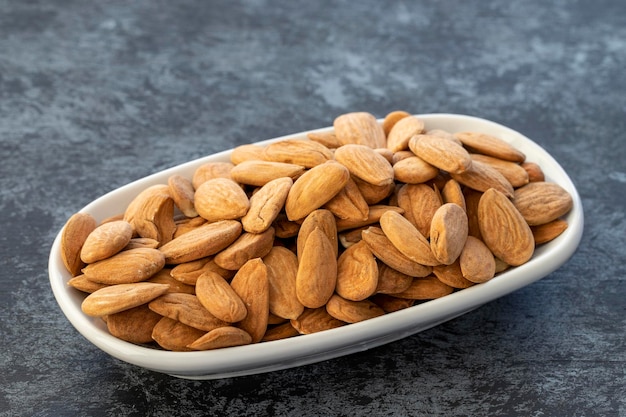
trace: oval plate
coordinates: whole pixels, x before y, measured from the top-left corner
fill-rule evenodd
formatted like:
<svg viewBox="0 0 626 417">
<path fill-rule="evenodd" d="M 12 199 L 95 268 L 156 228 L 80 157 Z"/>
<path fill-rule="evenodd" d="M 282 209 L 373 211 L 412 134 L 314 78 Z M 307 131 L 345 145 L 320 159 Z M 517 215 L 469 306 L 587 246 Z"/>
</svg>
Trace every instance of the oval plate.
<svg viewBox="0 0 626 417">
<path fill-rule="evenodd" d="M 561 166 L 539 145 L 517 132 L 494 122 L 469 116 L 449 114 L 416 115 L 424 121 L 427 129 L 443 129 L 451 132 L 464 131 L 477 131 L 500 137 L 526 154 L 527 160 L 538 163 L 542 168 L 548 181 L 558 183 L 571 194 L 574 202 L 573 208 L 566 217 L 569 227 L 556 239 L 538 248 L 530 262 L 502 273 L 490 281 L 461 290 L 441 298 L 421 303 L 412 307 L 369 320 L 318 333 L 281 340 L 201 352 L 170 352 L 132 344 L 110 336 L 102 319 L 86 316 L 81 310 L 81 303 L 86 295 L 66 285 L 70 275 L 63 265 L 60 254 L 60 231 L 53 244 L 49 259 L 49 276 L 52 289 L 59 306 L 72 324 L 82 335 L 98 347 L 112 356 L 128 363 L 181 378 L 194 379 L 213 379 L 255 374 L 305 365 L 365 350 L 404 338 L 459 316 L 495 299 L 515 291 L 544 277 L 563 265 L 574 253 L 582 237 L 583 225 L 583 213 L 581 201 L 573 183 Z M 115 190 L 97 199 L 80 211 L 93 215 L 98 221 L 121 212 L 140 191 L 153 184 L 165 184 L 169 175 L 178 174 L 191 178 L 197 167 L 210 161 L 229 161 L 230 151 L 225 151 L 177 166 L 146 177 Z M 305 138 L 308 131 L 256 143 L 262 145 L 286 139 Z M 314 131 L 329 131 L 331 127 Z"/>
</svg>

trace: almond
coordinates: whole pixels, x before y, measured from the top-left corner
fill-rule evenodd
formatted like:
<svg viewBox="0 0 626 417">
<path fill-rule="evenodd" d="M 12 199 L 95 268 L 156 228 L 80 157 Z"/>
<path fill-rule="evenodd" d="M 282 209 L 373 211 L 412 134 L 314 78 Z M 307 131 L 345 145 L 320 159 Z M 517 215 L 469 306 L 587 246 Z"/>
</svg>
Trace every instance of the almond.
<svg viewBox="0 0 626 417">
<path fill-rule="evenodd" d="M 204 273 L 198 277 L 196 284 L 196 295 L 201 303 L 212 315 L 221 320 L 230 323 L 238 322 L 244 319 L 248 313 L 246 306 L 242 300 L 225 279 L 214 272 L 210 271 Z"/>
<path fill-rule="evenodd" d="M 328 238 L 320 228 L 316 227 L 308 236 L 304 245 L 301 256 L 298 257 L 299 265 L 296 281 L 296 291 L 298 299 L 305 307 L 312 308 L 316 308 L 324 306 L 335 290 L 337 279 L 337 262 L 332 244 Z"/>
<path fill-rule="evenodd" d="M 326 306 L 327 312 L 333 317 L 341 321 L 348 323 L 354 323 L 385 315 L 385 311 L 380 307 L 371 301 L 367 300 L 358 301 L 348 300 L 343 298 L 335 293 L 329 300 Z"/>
<path fill-rule="evenodd" d="M 287 163 L 268 161 L 260 161 L 254 160 L 252 161 L 245 161 L 235 166 L 231 171 L 231 176 L 233 180 L 239 183 L 260 187 L 273 180 L 284 177 L 288 177 L 295 181 L 306 171 L 304 166 Z"/>
<path fill-rule="evenodd" d="M 246 345 L 252 343 L 252 338 L 245 330 L 231 326 L 224 327 L 220 327 L 212 330 L 207 333 L 188 345 L 187 347 L 194 350 L 209 350 L 229 347 Z"/>
<path fill-rule="evenodd" d="M 396 270 L 381 262 L 378 262 L 378 280 L 375 292 L 378 294 L 382 293 L 389 294 L 399 293 L 407 289 L 412 284 L 413 277 Z"/>
<path fill-rule="evenodd" d="M 150 310 L 146 303 L 142 305 L 126 310 L 117 313 L 111 314 L 106 317 L 106 322 L 107 328 L 110 334 L 120 339 L 131 343 L 140 344 L 146 344 L 153 341 L 152 336 L 153 329 L 157 323 L 161 320 L 162 316 Z"/>
<path fill-rule="evenodd" d="M 215 178 L 205 182 L 196 190 L 195 197 L 195 208 L 200 216 L 210 222 L 216 222 L 222 220 L 232 220 L 241 218 L 246 214 L 250 206 L 249 200 L 247 196 L 240 186 L 235 181 L 224 178 Z"/>
<path fill-rule="evenodd" d="M 409 184 L 420 184 L 435 178 L 439 172 L 439 169 L 428 163 L 422 159 L 416 156 L 410 156 L 395 163 L 393 166 L 395 180 L 401 182 Z"/>
<path fill-rule="evenodd" d="M 238 238 L 242 231 L 241 223 L 235 220 L 224 220 L 211 223 L 207 223 L 189 232 L 182 235 L 162 246 L 159 250 L 164 254 L 167 264 L 179 264 L 203 258 L 215 254 L 228 246 Z"/>
<path fill-rule="evenodd" d="M 459 182 L 461 184 L 472 189 L 483 192 L 491 188 L 495 189 L 502 193 L 509 198 L 513 198 L 513 188 L 510 182 L 499 172 L 494 168 L 482 162 L 475 160 L 465 172 L 457 174 L 455 173 L 451 173 L 452 178 Z"/>
<path fill-rule="evenodd" d="M 525 158 L 524 154 L 513 146 L 501 139 L 490 135 L 476 132 L 458 132 L 453 135 L 462 142 L 464 146 L 483 154 L 514 162 L 524 162 Z"/>
<path fill-rule="evenodd" d="M 283 207 L 290 189 L 293 184 L 293 180 L 288 177 L 282 177 L 268 182 L 259 189 L 250 199 L 250 207 L 247 213 L 242 217 L 241 221 L 244 230 L 251 233 L 261 233 L 269 229 L 278 216 Z"/>
<path fill-rule="evenodd" d="M 195 286 L 199 276 L 208 271 L 214 272 L 226 279 L 231 279 L 234 275 L 236 271 L 227 270 L 218 266 L 210 256 L 192 261 L 181 263 L 175 266 L 171 269 L 170 274 L 175 280 L 190 286 Z"/>
<path fill-rule="evenodd" d="M 538 182 L 545 181 L 545 176 L 541 168 L 537 163 L 526 161 L 521 164 L 521 167 L 524 168 L 528 175 L 529 182 Z"/>
<path fill-rule="evenodd" d="M 96 291 L 87 296 L 81 304 L 81 308 L 84 313 L 90 316 L 104 316 L 116 313 L 145 304 L 167 292 L 169 286 L 162 284 L 148 283 L 142 282 L 141 283 L 123 284 L 109 286 Z"/>
<path fill-rule="evenodd" d="M 405 212 L 401 207 L 386 205 L 379 204 L 377 205 L 370 205 L 367 219 L 362 221 L 353 219 L 337 219 L 336 222 L 337 231 L 340 232 L 351 229 L 357 228 L 374 224 L 379 222 L 380 219 L 383 214 L 388 211 L 393 211 L 401 214 Z"/>
<path fill-rule="evenodd" d="M 87 265 L 82 271 L 88 279 L 92 281 L 104 284 L 125 284 L 145 281 L 163 268 L 165 264 L 165 257 L 158 249 L 139 248 L 121 252 L 109 258 Z"/>
<path fill-rule="evenodd" d="M 82 261 L 88 264 L 111 257 L 126 247 L 132 238 L 133 230 L 131 225 L 128 222 L 121 220 L 105 223 L 97 227 L 89 234 L 82 247 L 80 256 Z"/>
<path fill-rule="evenodd" d="M 414 116 L 407 116 L 396 121 L 387 136 L 387 148 L 393 152 L 396 152 L 408 149 L 408 144 L 411 138 L 416 135 L 424 133 L 424 122 L 416 117 Z"/>
<path fill-rule="evenodd" d="M 334 161 L 330 161 L 310 169 L 295 181 L 288 194 L 285 205 L 285 211 L 289 220 L 297 220 L 302 219 L 315 210 L 321 207 L 329 201 L 343 189 L 348 181 L 350 175 L 348 169 L 342 165 Z"/>
<path fill-rule="evenodd" d="M 67 282 L 68 285 L 80 291 L 87 293 L 92 293 L 102 288 L 109 286 L 108 284 L 104 284 L 89 280 L 84 274 L 80 274 L 73 277 Z"/>
<path fill-rule="evenodd" d="M 387 313 L 398 311 L 412 306 L 415 304 L 415 300 L 407 299 L 400 298 L 385 294 L 380 293 L 375 295 L 370 300 L 379 306 Z"/>
<path fill-rule="evenodd" d="M 513 202 L 518 211 L 520 212 L 529 225 L 534 226 L 548 223 L 568 213 L 573 208 L 573 201 L 571 195 L 562 187 L 556 183 L 544 182 L 532 182 L 515 190 Z"/>
<path fill-rule="evenodd" d="M 311 132 L 307 134 L 308 139 L 315 142 L 319 143 L 323 145 L 329 149 L 333 149 L 337 148 L 343 144 L 337 139 L 334 131 L 319 131 L 317 132 Z"/>
<path fill-rule="evenodd" d="M 338 140 L 342 145 L 353 144 L 365 145 L 371 148 L 381 148 L 386 147 L 386 138 L 383 128 L 372 114 L 365 112 L 353 112 L 340 115 L 334 120 L 333 124 L 336 136 Z"/>
<path fill-rule="evenodd" d="M 296 245 L 296 253 L 299 259 L 303 256 L 303 250 L 310 233 L 318 227 L 325 235 L 328 239 L 333 250 L 333 257 L 337 259 L 338 253 L 338 240 L 336 224 L 334 216 L 329 210 L 323 209 L 317 209 L 309 214 L 303 221 L 299 230 Z"/>
<path fill-rule="evenodd" d="M 334 197 L 323 206 L 325 208 L 332 212 L 336 217 L 344 219 L 365 220 L 367 219 L 369 212 L 369 207 L 354 180 L 349 179 L 344 188 Z"/>
<path fill-rule="evenodd" d="M 446 203 L 437 209 L 433 217 L 430 230 L 430 247 L 436 259 L 442 264 L 448 265 L 453 263 L 459 256 L 464 247 L 468 234 L 468 221 L 466 213 L 458 204 Z"/>
<path fill-rule="evenodd" d="M 238 270 L 231 282 L 231 286 L 246 306 L 248 313 L 244 319 L 237 323 L 236 327 L 246 331 L 251 337 L 252 343 L 260 342 L 267 329 L 269 310 L 269 284 L 267 268 L 260 257 L 248 261 Z"/>
<path fill-rule="evenodd" d="M 192 351 L 188 346 L 206 333 L 178 321 L 164 316 L 153 328 L 152 337 L 163 349 L 174 351 Z"/>
<path fill-rule="evenodd" d="M 286 322 L 279 325 L 268 328 L 268 329 L 263 337 L 262 341 L 266 342 L 269 341 L 279 340 L 297 336 L 300 334 L 292 325 L 290 322 Z"/>
<path fill-rule="evenodd" d="M 495 189 L 490 189 L 483 193 L 478 206 L 478 219 L 481 234 L 484 242 L 494 255 L 510 265 L 515 266 L 521 265 L 530 259 L 534 252 L 534 239 L 530 228 L 524 218 L 509 199 L 503 194 Z"/>
<path fill-rule="evenodd" d="M 453 203 L 459 205 L 466 212 L 466 204 L 462 189 L 459 183 L 453 179 L 449 179 L 445 184 L 441 191 L 442 203 Z"/>
<path fill-rule="evenodd" d="M 382 185 L 374 185 L 366 182 L 356 177 L 352 176 L 351 178 L 357 186 L 361 194 L 368 205 L 372 205 L 379 204 L 383 200 L 392 194 L 395 188 L 395 183 L 390 183 Z"/>
<path fill-rule="evenodd" d="M 91 233 L 97 226 L 97 222 L 90 214 L 84 213 L 75 213 L 67 221 L 62 231 L 60 247 L 61 257 L 65 266 L 72 276 L 78 276 L 85 264 L 81 259 L 81 252 L 83 244 Z"/>
<path fill-rule="evenodd" d="M 355 176 L 368 183 L 379 186 L 383 186 L 394 182 L 394 171 L 389 161 L 370 147 L 364 145 L 352 144 L 348 144 L 336 149 L 334 155 L 336 160 L 347 168 L 351 175 Z"/>
<path fill-rule="evenodd" d="M 474 282 L 467 280 L 463 275 L 460 265 L 459 259 L 451 264 L 447 265 L 440 265 L 433 267 L 433 273 L 441 282 L 454 288 L 462 289 L 467 288 L 475 284 Z"/>
<path fill-rule="evenodd" d="M 232 179 L 230 173 L 235 164 L 228 162 L 219 162 L 210 162 L 203 164 L 195 170 L 192 179 L 192 184 L 195 189 L 199 188 L 200 185 L 208 180 L 215 178 L 225 178 Z"/>
<path fill-rule="evenodd" d="M 175 228 L 174 219 L 174 202 L 169 193 L 169 187 L 166 185 L 154 185 L 146 189 L 137 195 L 131 202 L 125 211 L 123 219 L 132 225 L 134 231 L 141 237 L 157 240 L 161 245 L 170 241 L 173 236 Z"/>
<path fill-rule="evenodd" d="M 262 259 L 267 268 L 269 287 L 269 308 L 270 312 L 280 317 L 287 319 L 297 319 L 304 310 L 304 307 L 297 297 L 296 290 L 296 279 L 298 271 L 298 260 L 295 254 L 285 247 L 276 246 Z"/>
<path fill-rule="evenodd" d="M 550 222 L 535 226 L 531 226 L 532 231 L 536 246 L 550 241 L 558 237 L 561 233 L 567 229 L 568 225 L 567 221 L 560 219 L 556 219 Z"/>
<path fill-rule="evenodd" d="M 296 319 L 290 320 L 291 325 L 301 334 L 311 334 L 340 327 L 347 323 L 333 317 L 329 314 L 324 306 L 313 309 L 307 309 Z"/>
<path fill-rule="evenodd" d="M 494 277 L 496 266 L 494 256 L 486 245 L 478 239 L 472 236 L 468 236 L 459 259 L 459 264 L 464 278 L 475 283 L 480 283 L 488 281 Z"/>
<path fill-rule="evenodd" d="M 333 153 L 325 146 L 315 141 L 287 139 L 269 144 L 264 150 L 263 154 L 265 160 L 279 162 L 294 164 L 307 168 L 311 168 L 327 161 L 333 159 Z"/>
<path fill-rule="evenodd" d="M 244 233 L 239 236 L 235 242 L 217 254 L 214 258 L 215 263 L 222 268 L 230 270 L 239 270 L 245 263 L 254 258 L 260 258 L 266 255 L 271 249 L 274 243 L 275 230 L 271 227 L 262 233 Z"/>
<path fill-rule="evenodd" d="M 479 161 L 490 166 L 502 174 L 514 188 L 521 187 L 529 182 L 529 178 L 528 173 L 522 166 L 517 163 L 501 159 L 486 155 L 478 154 L 471 154 L 472 160 L 475 161 Z"/>
<path fill-rule="evenodd" d="M 337 261 L 337 279 L 335 291 L 342 297 L 347 300 L 358 301 L 364 300 L 375 293 L 378 283 L 379 272 L 376 260 L 369 248 L 366 242 L 362 241 L 351 246 L 340 255 Z"/>
<path fill-rule="evenodd" d="M 409 140 L 409 147 L 414 154 L 430 164 L 442 170 L 452 173 L 460 173 L 466 171 L 471 165 L 472 161 L 468 152 L 461 146 L 449 140 L 440 137 L 428 135 L 416 135 Z"/>
<path fill-rule="evenodd" d="M 380 224 L 384 233 L 395 247 L 403 254 L 413 261 L 423 265 L 434 266 L 440 263 L 433 254 L 428 241 L 407 219 L 397 212 L 392 211 L 388 211 L 380 217 Z"/>
<path fill-rule="evenodd" d="M 439 298 L 451 294 L 454 290 L 454 288 L 441 282 L 437 277 L 431 275 L 423 278 L 414 278 L 410 286 L 405 290 L 399 293 L 393 294 L 393 296 L 401 298 L 406 298 L 414 300 L 426 300 Z"/>
<path fill-rule="evenodd" d="M 188 179 L 180 175 L 173 175 L 168 178 L 169 193 L 174 201 L 175 206 L 179 208 L 184 215 L 191 218 L 198 216 L 197 212 L 194 205 L 194 195 L 195 191 L 192 182 Z"/>
<path fill-rule="evenodd" d="M 238 165 L 247 161 L 256 161 L 263 160 L 264 151 L 264 147 L 254 144 L 246 144 L 235 147 L 232 151 L 230 157 L 231 161 L 234 165 Z"/>
<path fill-rule="evenodd" d="M 169 285 L 168 293 L 178 293 L 195 294 L 195 286 L 186 284 L 175 279 L 171 275 L 171 269 L 162 269 L 147 280 L 146 282 L 165 284 Z"/>
</svg>

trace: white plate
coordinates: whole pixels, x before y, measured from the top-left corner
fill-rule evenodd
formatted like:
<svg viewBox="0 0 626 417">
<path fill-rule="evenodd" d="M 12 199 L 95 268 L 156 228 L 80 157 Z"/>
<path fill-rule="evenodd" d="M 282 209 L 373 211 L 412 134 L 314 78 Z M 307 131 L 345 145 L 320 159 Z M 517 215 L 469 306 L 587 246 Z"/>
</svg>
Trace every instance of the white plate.
<svg viewBox="0 0 626 417">
<path fill-rule="evenodd" d="M 536 162 L 542 167 L 547 181 L 556 182 L 567 190 L 573 197 L 573 208 L 566 218 L 570 226 L 561 236 L 537 249 L 532 259 L 524 265 L 509 270 L 488 282 L 459 291 L 442 298 L 422 303 L 413 307 L 362 322 L 314 334 L 282 340 L 202 352 L 171 352 L 134 345 L 111 336 L 102 321 L 83 314 L 80 308 L 85 295 L 67 285 L 70 275 L 64 268 L 60 254 L 60 231 L 53 244 L 49 259 L 49 276 L 52 289 L 59 305 L 71 323 L 84 337 L 112 356 L 126 362 L 155 371 L 189 379 L 212 379 L 254 374 L 295 367 L 362 351 L 409 336 L 456 317 L 545 277 L 566 262 L 576 250 L 582 236 L 583 226 L 583 213 L 581 201 L 573 183 L 561 166 L 539 145 L 517 132 L 493 122 L 468 116 L 448 114 L 417 115 L 425 122 L 427 129 L 444 129 L 451 132 L 462 131 L 477 131 L 500 137 L 525 153 L 528 161 Z M 150 185 L 166 183 L 168 177 L 176 173 L 190 178 L 197 167 L 209 161 L 229 161 L 229 150 L 171 168 L 126 185 L 99 198 L 81 210 L 100 220 L 118 213 L 141 191 Z M 262 145 L 289 138 L 306 138 L 306 132 L 257 143 Z M 316 131 L 331 130 L 327 128 Z"/>
</svg>

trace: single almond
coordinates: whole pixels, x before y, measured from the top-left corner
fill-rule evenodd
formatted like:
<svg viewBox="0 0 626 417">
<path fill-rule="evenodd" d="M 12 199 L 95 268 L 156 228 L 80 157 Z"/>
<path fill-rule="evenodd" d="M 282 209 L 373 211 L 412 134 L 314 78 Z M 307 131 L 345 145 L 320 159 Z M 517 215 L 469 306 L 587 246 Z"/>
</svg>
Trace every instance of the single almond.
<svg viewBox="0 0 626 417">
<path fill-rule="evenodd" d="M 85 264 L 81 259 L 81 252 L 83 245 L 93 230 L 97 227 L 97 223 L 94 217 L 86 213 L 74 213 L 68 220 L 64 226 L 61 237 L 60 250 L 63 263 L 72 276 L 80 275 L 81 271 Z"/>
<path fill-rule="evenodd" d="M 369 206 L 368 218 L 366 220 L 344 219 L 337 219 L 336 222 L 337 231 L 340 232 L 356 228 L 372 225 L 379 222 L 382 215 L 388 211 L 393 211 L 400 214 L 405 213 L 403 209 L 399 207 L 391 205 L 378 204 Z"/>
<path fill-rule="evenodd" d="M 279 340 L 288 338 L 300 335 L 300 333 L 294 328 L 290 322 L 286 322 L 279 325 L 273 326 L 268 329 L 262 339 L 263 342 Z"/>
<path fill-rule="evenodd" d="M 436 259 L 442 264 L 448 265 L 454 262 L 459 256 L 464 247 L 468 234 L 468 221 L 466 213 L 458 204 L 446 203 L 438 208 L 433 217 L 430 230 L 430 247 Z"/>
<path fill-rule="evenodd" d="M 498 171 L 494 168 L 482 162 L 474 160 L 468 170 L 467 170 L 462 173 L 451 173 L 452 178 L 461 184 L 472 189 L 483 192 L 491 188 L 495 189 L 502 193 L 509 198 L 513 198 L 513 187 L 509 181 Z"/>
<path fill-rule="evenodd" d="M 436 276 L 432 275 L 424 278 L 414 278 L 410 286 L 405 290 L 399 293 L 393 294 L 395 297 L 412 299 L 413 300 L 426 300 L 439 298 L 451 294 L 454 290 L 454 288 L 441 282 Z"/>
<path fill-rule="evenodd" d="M 81 304 L 81 308 L 84 313 L 90 316 L 104 316 L 120 312 L 147 303 L 163 294 L 167 292 L 169 286 L 162 284 L 149 283 L 142 282 L 138 283 L 126 284 L 121 284 L 109 286 L 96 291 L 88 295 Z"/>
<path fill-rule="evenodd" d="M 440 137 L 428 135 L 414 135 L 409 142 L 409 147 L 414 154 L 430 164 L 442 170 L 452 173 L 460 173 L 468 170 L 472 163 L 469 153 L 461 146 L 449 140 Z"/>
<path fill-rule="evenodd" d="M 423 265 L 433 266 L 441 263 L 435 257 L 428 241 L 407 219 L 397 212 L 392 211 L 388 211 L 380 217 L 380 224 L 384 233 L 398 250 L 410 259 Z"/>
<path fill-rule="evenodd" d="M 196 283 L 196 296 L 201 303 L 212 315 L 221 320 L 230 323 L 238 322 L 244 319 L 248 313 L 246 306 L 242 300 L 225 279 L 213 271 L 208 271 L 199 276 Z"/>
<path fill-rule="evenodd" d="M 387 136 L 387 146 L 392 152 L 396 152 L 408 149 L 408 143 L 413 136 L 424 133 L 424 122 L 415 116 L 409 116 L 399 119 L 393 126 Z"/>
<path fill-rule="evenodd" d="M 302 166 L 306 168 L 310 168 L 333 159 L 333 153 L 325 146 L 315 141 L 305 140 L 287 139 L 269 144 L 264 150 L 264 160 L 271 161 L 288 163 Z"/>
<path fill-rule="evenodd" d="M 192 178 L 192 184 L 195 189 L 199 188 L 200 185 L 208 180 L 215 178 L 225 178 L 232 179 L 230 173 L 235 164 L 228 162 L 214 161 L 216 162 L 210 162 L 203 164 L 194 171 Z"/>
<path fill-rule="evenodd" d="M 311 334 L 340 327 L 347 323 L 333 317 L 329 314 L 324 306 L 313 309 L 307 309 L 296 319 L 290 320 L 291 325 L 301 334 Z"/>
<path fill-rule="evenodd" d="M 82 246 L 81 253 L 81 260 L 88 264 L 111 257 L 126 247 L 132 238 L 133 230 L 132 226 L 128 222 L 121 220 L 105 223 L 95 228 L 89 235 Z"/>
<path fill-rule="evenodd" d="M 480 240 L 472 236 L 468 236 L 459 258 L 459 264 L 464 278 L 475 283 L 481 283 L 491 280 L 495 275 L 496 266 L 494 256 L 488 247 Z"/>
<path fill-rule="evenodd" d="M 545 181 L 545 175 L 543 171 L 539 165 L 534 162 L 526 161 L 520 164 L 522 168 L 524 168 L 528 175 L 529 182 L 538 182 Z"/>
<path fill-rule="evenodd" d="M 467 288 L 475 284 L 474 282 L 467 280 L 463 275 L 460 265 L 459 259 L 451 264 L 447 265 L 440 265 L 433 267 L 433 273 L 441 282 L 454 288 L 461 289 Z"/>
<path fill-rule="evenodd" d="M 337 261 L 337 279 L 335 291 L 342 297 L 347 300 L 358 301 L 364 300 L 375 293 L 378 283 L 378 278 L 379 274 L 376 260 L 366 242 L 362 241 L 351 246 L 340 255 Z"/>
<path fill-rule="evenodd" d="M 327 312 L 333 317 L 341 321 L 348 323 L 355 323 L 384 315 L 385 311 L 380 307 L 371 301 L 367 300 L 356 301 L 345 299 L 336 294 L 331 297 L 326 305 Z"/>
<path fill-rule="evenodd" d="M 363 220 L 367 219 L 369 212 L 369 208 L 368 204 L 364 198 L 354 180 L 349 179 L 344 188 L 334 197 L 326 203 L 323 207 L 332 212 L 337 218 L 348 219 Z"/>
<path fill-rule="evenodd" d="M 514 162 L 524 162 L 525 156 L 522 152 L 504 140 L 494 136 L 477 132 L 458 132 L 453 135 L 463 143 L 463 145 L 479 153 Z"/>
<path fill-rule="evenodd" d="M 165 264 L 165 257 L 158 249 L 140 248 L 120 252 L 109 258 L 87 265 L 82 271 L 89 280 L 105 284 L 125 284 L 145 281 L 163 268 Z"/>
<path fill-rule="evenodd" d="M 348 144 L 336 149 L 334 155 L 336 160 L 347 168 L 351 175 L 355 176 L 368 183 L 379 186 L 392 183 L 394 179 L 394 171 L 389 161 L 370 147 L 365 145 L 352 144 Z"/>
<path fill-rule="evenodd" d="M 211 271 L 228 280 L 234 276 L 235 271 L 224 269 L 217 265 L 212 257 L 207 257 L 178 264 L 170 270 L 170 275 L 176 280 L 190 286 L 195 286 L 199 276 L 206 272 Z"/>
<path fill-rule="evenodd" d="M 550 241 L 558 237 L 561 233 L 567 229 L 568 225 L 567 221 L 560 219 L 556 219 L 550 222 L 535 226 L 531 226 L 531 228 L 536 246 Z"/>
<path fill-rule="evenodd" d="M 198 216 L 197 212 L 194 205 L 194 195 L 195 191 L 193 186 L 192 181 L 180 175 L 175 174 L 170 176 L 168 179 L 169 192 L 174 202 L 175 206 L 179 208 L 184 215 L 191 218 Z"/>
<path fill-rule="evenodd" d="M 173 319 L 166 317 L 162 317 L 153 329 L 152 336 L 153 340 L 160 346 L 166 350 L 182 352 L 192 350 L 188 346 L 198 339 L 203 336 L 206 332 L 199 330 Z"/>
<path fill-rule="evenodd" d="M 492 188 L 483 193 L 478 206 L 478 220 L 483 241 L 495 256 L 501 259 L 506 263 L 513 266 L 521 265 L 530 259 L 534 252 L 534 240 L 531 229 L 522 215 L 508 198 L 500 192 Z"/>
<path fill-rule="evenodd" d="M 158 184 L 147 188 L 138 194 L 131 202 L 125 210 L 123 219 L 132 225 L 134 231 L 141 237 L 157 240 L 162 245 L 172 240 L 175 229 L 174 216 L 174 201 L 169 193 L 169 189 L 168 185 Z"/>
<path fill-rule="evenodd" d="M 264 147 L 259 145 L 253 144 L 245 144 L 237 146 L 233 149 L 230 155 L 231 162 L 235 165 L 238 165 L 247 161 L 256 161 L 263 160 L 264 151 Z"/>
<path fill-rule="evenodd" d="M 73 277 L 67 282 L 68 285 L 82 292 L 87 293 L 92 293 L 102 288 L 109 286 L 108 284 L 104 284 L 89 280 L 84 274 L 80 274 Z"/>
<path fill-rule="evenodd" d="M 288 177 L 282 177 L 268 182 L 250 197 L 250 207 L 248 211 L 241 219 L 243 229 L 248 232 L 255 233 L 261 233 L 269 229 L 272 224 L 276 219 L 284 206 L 288 194 L 293 184 L 293 180 Z"/>
<path fill-rule="evenodd" d="M 131 238 L 127 245 L 125 246 L 124 250 L 127 250 L 139 248 L 148 248 L 155 249 L 159 247 L 159 243 L 157 240 L 149 238 L 142 238 L 139 237 L 135 238 Z"/>
<path fill-rule="evenodd" d="M 472 160 L 475 161 L 479 161 L 490 166 L 502 174 L 514 188 L 521 187 L 529 182 L 528 172 L 518 163 L 509 161 L 486 155 L 480 154 L 471 154 Z"/>
<path fill-rule="evenodd" d="M 398 161 L 393 166 L 395 180 L 401 182 L 409 184 L 418 184 L 426 182 L 436 177 L 440 170 L 417 156 L 410 156 Z"/>
<path fill-rule="evenodd" d="M 415 304 L 415 300 L 400 298 L 392 296 L 387 294 L 380 293 L 375 295 L 370 298 L 372 302 L 373 302 L 383 309 L 387 313 L 396 312 L 410 307 Z"/>
<path fill-rule="evenodd" d="M 394 269 L 382 262 L 378 262 L 378 280 L 375 292 L 378 294 L 382 293 L 387 294 L 392 294 L 401 292 L 407 289 L 412 284 L 413 277 Z"/>
<path fill-rule="evenodd" d="M 275 233 L 272 227 L 261 233 L 243 233 L 229 246 L 217 254 L 214 258 L 215 263 L 222 268 L 232 270 L 239 270 L 245 263 L 254 258 L 260 258 L 266 255 L 271 249 L 274 243 Z"/>
<path fill-rule="evenodd" d="M 235 181 L 224 178 L 215 178 L 205 182 L 195 191 L 195 208 L 200 216 L 210 222 L 216 222 L 222 220 L 232 220 L 241 218 L 246 214 L 250 206 L 249 199 L 241 187 Z"/>
<path fill-rule="evenodd" d="M 461 186 L 457 181 L 453 179 L 449 179 L 441 190 L 442 203 L 453 203 L 459 205 L 466 212 L 466 204 L 464 195 Z"/>
<path fill-rule="evenodd" d="M 243 329 L 231 326 L 227 326 L 225 327 L 220 327 L 212 330 L 207 333 L 188 345 L 187 347 L 194 350 L 207 350 L 246 345 L 252 343 L 252 337 Z"/>
<path fill-rule="evenodd" d="M 243 329 L 252 337 L 252 343 L 260 342 L 267 329 L 269 310 L 269 284 L 267 268 L 261 258 L 256 258 L 248 261 L 240 268 L 231 281 L 231 286 L 247 307 L 248 313 L 244 319 L 237 323 L 236 327 Z"/>
<path fill-rule="evenodd" d="M 529 225 L 534 226 L 548 223 L 568 213 L 573 208 L 573 200 L 570 194 L 562 187 L 556 183 L 546 182 L 532 182 L 515 190 L 514 195 L 513 202 L 518 211 L 520 212 Z"/>
<path fill-rule="evenodd" d="M 353 112 L 340 115 L 335 119 L 333 123 L 335 134 L 338 140 L 342 145 L 351 144 L 358 144 L 367 146 L 371 148 L 381 148 L 386 147 L 386 138 L 383 128 L 372 114 L 365 112 Z"/>
<path fill-rule="evenodd" d="M 305 172 L 305 167 L 294 164 L 281 162 L 252 160 L 241 162 L 231 170 L 231 176 L 233 180 L 239 183 L 260 187 L 273 180 L 284 177 L 288 177 L 295 181 Z"/>
<path fill-rule="evenodd" d="M 295 181 L 288 194 L 285 205 L 285 211 L 289 220 L 297 220 L 302 219 L 315 210 L 321 207 L 329 201 L 344 188 L 350 177 L 348 169 L 342 165 L 334 161 L 330 161 L 312 168 L 305 173 Z"/>
<path fill-rule="evenodd" d="M 319 131 L 315 132 L 310 132 L 307 134 L 307 138 L 323 145 L 329 149 L 335 149 L 342 145 L 337 138 L 334 131 Z"/>
<path fill-rule="evenodd" d="M 298 257 L 299 263 L 298 271 L 296 279 L 296 292 L 298 299 L 305 307 L 312 308 L 316 308 L 324 306 L 335 290 L 337 279 L 337 259 L 334 252 L 333 246 L 328 238 L 320 228 L 316 227 L 308 236 L 304 245 L 301 256 Z"/>
<path fill-rule="evenodd" d="M 161 320 L 162 316 L 150 310 L 147 304 L 142 305 L 126 310 L 117 313 L 111 314 L 106 317 L 106 323 L 109 333 L 115 337 L 128 342 L 138 344 L 147 344 L 153 341 L 152 334 L 155 325 Z"/>
<path fill-rule="evenodd" d="M 168 264 L 179 264 L 203 258 L 215 254 L 228 246 L 238 238 L 242 231 L 242 226 L 240 222 L 235 220 L 223 220 L 212 223 L 207 223 L 189 232 L 182 235 L 162 246 L 159 250 L 163 253 Z"/>
<path fill-rule="evenodd" d="M 284 247 L 278 246 L 274 246 L 268 254 L 262 259 L 267 268 L 269 287 L 269 307 L 270 313 L 286 319 L 297 319 L 304 310 L 304 307 L 297 297 L 296 290 L 296 279 L 298 271 L 298 260 L 296 255 L 290 250 Z"/>
<path fill-rule="evenodd" d="M 371 184 L 358 178 L 359 177 L 352 176 L 351 178 L 354 182 L 358 188 L 361 194 L 369 206 L 378 204 L 392 194 L 395 188 L 395 183 L 393 182 L 387 184 L 381 185 L 377 185 Z"/>
</svg>

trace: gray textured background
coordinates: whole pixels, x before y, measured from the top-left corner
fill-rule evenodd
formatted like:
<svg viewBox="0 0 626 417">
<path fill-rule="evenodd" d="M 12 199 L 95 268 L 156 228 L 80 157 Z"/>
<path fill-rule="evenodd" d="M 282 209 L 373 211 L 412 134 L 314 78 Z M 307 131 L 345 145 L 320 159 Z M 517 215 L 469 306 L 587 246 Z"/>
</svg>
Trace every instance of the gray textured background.
<svg viewBox="0 0 626 417">
<path fill-rule="evenodd" d="M 0 339 L 0 415 L 57 416 L 178 415 L 441 415 L 626 416 L 626 288 L 625 284 L 626 128 L 626 3 L 621 0 L 571 1 L 388 1 L 331 2 L 297 1 L 109 1 L 105 2 L 0 0 Z M 567 264 L 543 280 L 452 321 L 398 342 L 340 359 L 274 373 L 217 381 L 191 382 L 157 374 L 114 360 L 84 340 L 69 324 L 54 301 L 47 279 L 47 257 L 53 238 L 71 214 L 105 192 L 155 171 L 240 144 L 329 125 L 336 116 L 347 111 L 366 110 L 380 117 L 397 108 L 415 113 L 456 112 L 487 118 L 519 130 L 545 147 L 571 175 L 584 201 L 586 228 L 580 248 Z"/>
</svg>

